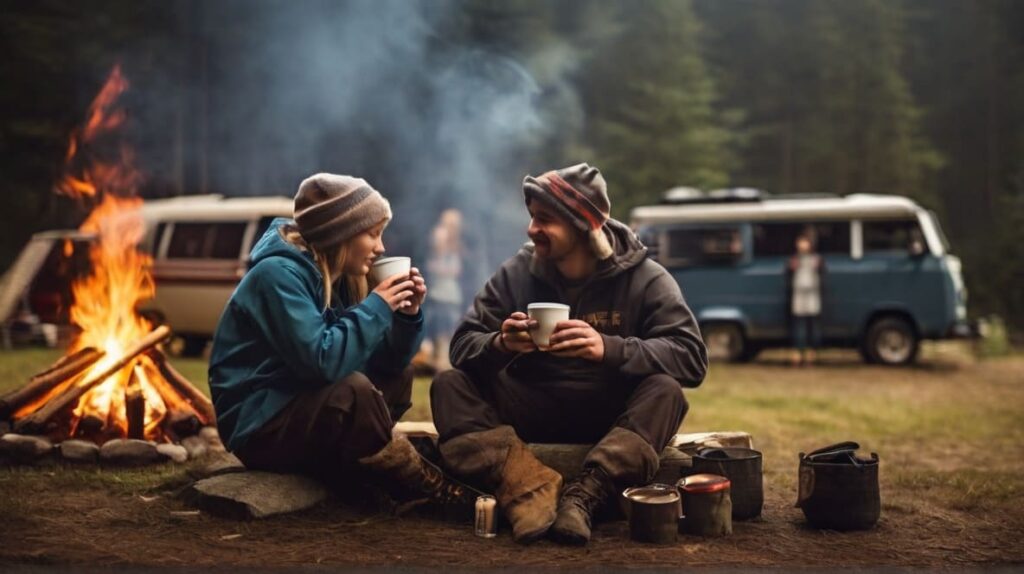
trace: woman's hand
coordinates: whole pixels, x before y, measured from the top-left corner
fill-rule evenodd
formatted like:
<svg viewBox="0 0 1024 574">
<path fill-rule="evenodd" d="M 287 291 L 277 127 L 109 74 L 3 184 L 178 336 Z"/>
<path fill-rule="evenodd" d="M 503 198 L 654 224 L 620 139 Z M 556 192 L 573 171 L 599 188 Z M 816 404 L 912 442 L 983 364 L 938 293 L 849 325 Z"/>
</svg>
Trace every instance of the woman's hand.
<svg viewBox="0 0 1024 574">
<path fill-rule="evenodd" d="M 377 294 L 388 304 L 392 311 L 396 311 L 402 309 L 407 308 L 413 304 L 410 299 L 415 295 L 415 281 L 410 278 L 410 274 L 400 273 L 387 278 L 376 286 L 372 292 Z"/>
<path fill-rule="evenodd" d="M 416 315 L 419 311 L 425 299 L 427 291 L 425 280 L 418 269 L 414 267 L 410 271 L 409 278 L 413 283 L 413 295 L 406 301 L 407 305 L 400 308 L 400 312 L 410 315 Z"/>
<path fill-rule="evenodd" d="M 529 330 L 537 326 L 537 321 L 531 319 L 523 312 L 513 312 L 502 324 L 499 336 L 494 339 L 494 344 L 497 349 L 507 353 L 528 353 L 538 350 L 530 337 Z"/>
</svg>

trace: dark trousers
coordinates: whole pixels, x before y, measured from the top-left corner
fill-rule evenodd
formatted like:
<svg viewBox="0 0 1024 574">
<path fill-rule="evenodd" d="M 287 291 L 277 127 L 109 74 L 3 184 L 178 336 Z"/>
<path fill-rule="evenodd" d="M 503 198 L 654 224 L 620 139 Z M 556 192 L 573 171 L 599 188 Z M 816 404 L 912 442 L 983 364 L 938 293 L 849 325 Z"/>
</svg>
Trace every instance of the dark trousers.
<svg viewBox="0 0 1024 574">
<path fill-rule="evenodd" d="M 520 438 L 527 442 L 591 444 L 599 442 L 615 427 L 622 427 L 639 435 L 659 454 L 677 431 L 688 409 L 688 404 L 677 381 L 666 375 L 653 375 L 633 384 L 623 381 L 596 382 L 584 381 L 545 383 L 528 383 L 507 376 L 504 372 L 490 381 L 476 381 L 463 371 L 451 370 L 438 374 L 430 389 L 433 418 L 442 442 L 464 434 L 492 429 L 502 425 L 511 425 Z"/>
<path fill-rule="evenodd" d="M 802 351 L 808 348 L 816 349 L 821 346 L 821 318 L 817 315 L 812 316 L 796 316 L 792 317 L 793 325 L 793 334 L 794 344 L 798 350 Z"/>
<path fill-rule="evenodd" d="M 280 472 L 296 472 L 329 478 L 338 478 L 359 459 L 377 453 L 390 441 L 393 425 L 411 405 L 413 370 L 409 367 L 396 374 L 363 373 L 357 372 L 322 388 L 301 393 L 254 435 L 235 453 L 247 468 Z"/>
</svg>

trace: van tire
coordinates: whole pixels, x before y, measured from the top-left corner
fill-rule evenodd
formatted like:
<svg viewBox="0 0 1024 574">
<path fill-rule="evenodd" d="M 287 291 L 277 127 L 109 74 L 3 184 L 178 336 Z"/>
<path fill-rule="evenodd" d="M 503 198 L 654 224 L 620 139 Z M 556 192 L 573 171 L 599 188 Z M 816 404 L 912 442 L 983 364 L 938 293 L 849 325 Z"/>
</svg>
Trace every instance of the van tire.
<svg viewBox="0 0 1024 574">
<path fill-rule="evenodd" d="M 179 336 L 172 337 L 167 349 L 173 356 L 184 357 L 201 357 L 205 350 L 208 338 L 200 336 Z"/>
<path fill-rule="evenodd" d="M 864 351 L 868 362 L 892 366 L 910 364 L 915 360 L 919 349 L 919 338 L 912 324 L 904 318 L 895 316 L 886 316 L 872 322 L 865 336 Z"/>
<path fill-rule="evenodd" d="M 719 322 L 706 324 L 701 327 L 703 338 L 708 349 L 708 358 L 712 361 L 735 363 L 744 359 L 748 345 L 742 330 L 739 325 L 734 323 Z"/>
</svg>

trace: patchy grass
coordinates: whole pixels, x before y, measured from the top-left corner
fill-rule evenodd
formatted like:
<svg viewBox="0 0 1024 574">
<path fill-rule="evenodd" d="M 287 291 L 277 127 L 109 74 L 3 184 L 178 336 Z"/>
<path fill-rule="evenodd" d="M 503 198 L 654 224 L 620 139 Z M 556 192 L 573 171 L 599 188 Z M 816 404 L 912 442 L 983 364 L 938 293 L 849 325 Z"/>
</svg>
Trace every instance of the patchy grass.
<svg viewBox="0 0 1024 574">
<path fill-rule="evenodd" d="M 419 518 L 356 516 L 336 503 L 296 516 L 241 524 L 208 516 L 182 518 L 173 512 L 186 509 L 172 497 L 151 495 L 187 479 L 185 466 L 166 465 L 134 470 L 51 466 L 0 469 L 0 540 L 0 563 L 12 563 L 295 566 L 315 563 L 424 566 L 597 565 L 664 566 L 699 565 L 780 566 L 989 564 L 1024 561 L 1024 549 L 1017 543 L 1024 532 L 1024 407 L 1024 357 L 1016 356 L 979 361 L 955 345 L 926 345 L 920 366 L 896 369 L 862 365 L 853 353 L 829 352 L 816 367 L 789 368 L 783 354 L 769 354 L 752 365 L 714 365 L 701 388 L 685 391 L 691 408 L 681 431 L 747 430 L 765 456 L 766 500 L 764 519 L 736 524 L 734 537 L 715 540 L 687 539 L 675 547 L 655 549 L 627 542 L 623 523 L 604 523 L 586 550 L 568 549 L 544 542 L 526 549 L 511 543 L 505 532 L 495 542 L 473 539 L 466 525 L 441 524 Z M 855 440 L 880 455 L 883 517 L 876 531 L 848 534 L 826 533 L 805 529 L 800 511 L 795 509 L 797 453 L 843 440 Z M 0 352 L 0 393 L 17 387 L 57 357 L 53 351 Z M 429 420 L 428 379 L 417 379 L 408 420 Z M 176 358 L 174 365 L 205 391 L 205 361 Z M 123 546 L 97 542 L 100 538 L 124 540 Z M 181 547 L 195 547 L 203 552 L 181 554 Z M 56 529 L 66 534 L 55 540 L 50 533 Z"/>
</svg>

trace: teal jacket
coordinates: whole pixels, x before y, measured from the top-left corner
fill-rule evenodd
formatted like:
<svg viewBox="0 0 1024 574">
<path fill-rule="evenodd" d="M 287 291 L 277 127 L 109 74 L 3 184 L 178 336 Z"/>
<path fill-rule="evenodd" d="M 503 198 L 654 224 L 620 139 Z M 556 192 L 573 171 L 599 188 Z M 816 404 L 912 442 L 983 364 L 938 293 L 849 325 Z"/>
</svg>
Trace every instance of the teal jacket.
<svg viewBox="0 0 1024 574">
<path fill-rule="evenodd" d="M 251 434 L 269 421 L 301 392 L 323 387 L 358 371 L 391 372 L 404 369 L 410 362 L 423 339 L 423 317 L 394 313 L 380 295 L 372 293 L 358 305 L 347 306 L 347 293 L 341 292 L 325 312 L 322 305 L 322 276 L 310 255 L 285 242 L 277 231 L 288 219 L 276 219 L 251 251 L 251 268 L 238 285 L 221 316 L 214 338 L 209 368 L 209 381 L 220 434 L 230 451 L 240 448 Z"/>
</svg>

